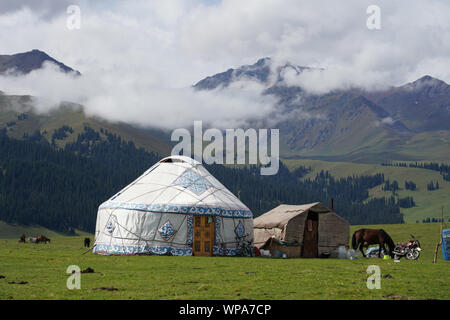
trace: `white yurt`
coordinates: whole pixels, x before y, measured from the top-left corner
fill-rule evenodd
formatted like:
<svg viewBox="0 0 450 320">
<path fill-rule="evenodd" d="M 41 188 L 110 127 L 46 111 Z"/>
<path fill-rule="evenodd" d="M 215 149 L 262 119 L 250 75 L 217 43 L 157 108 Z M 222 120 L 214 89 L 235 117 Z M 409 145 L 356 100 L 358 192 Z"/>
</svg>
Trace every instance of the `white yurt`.
<svg viewBox="0 0 450 320">
<path fill-rule="evenodd" d="M 116 255 L 151 254 L 185 256 L 231 256 L 239 254 L 243 246 L 253 247 L 253 216 L 251 211 L 235 196 L 205 169 L 202 164 L 188 157 L 182 156 L 170 156 L 159 161 L 133 182 L 101 205 L 98 210 L 93 252 L 97 254 Z"/>
</svg>

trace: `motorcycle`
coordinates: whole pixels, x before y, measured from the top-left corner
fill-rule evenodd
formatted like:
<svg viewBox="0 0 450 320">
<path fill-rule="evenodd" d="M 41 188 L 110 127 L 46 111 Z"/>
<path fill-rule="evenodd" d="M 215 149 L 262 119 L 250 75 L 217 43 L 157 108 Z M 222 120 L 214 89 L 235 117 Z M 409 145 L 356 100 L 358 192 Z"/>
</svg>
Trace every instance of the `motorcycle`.
<svg viewBox="0 0 450 320">
<path fill-rule="evenodd" d="M 397 260 L 404 256 L 407 260 L 416 260 L 419 258 L 421 250 L 420 246 L 420 242 L 412 235 L 411 236 L 411 240 L 407 243 L 398 243 L 396 247 L 395 247 L 393 251 L 395 261 L 396 260 Z"/>
</svg>

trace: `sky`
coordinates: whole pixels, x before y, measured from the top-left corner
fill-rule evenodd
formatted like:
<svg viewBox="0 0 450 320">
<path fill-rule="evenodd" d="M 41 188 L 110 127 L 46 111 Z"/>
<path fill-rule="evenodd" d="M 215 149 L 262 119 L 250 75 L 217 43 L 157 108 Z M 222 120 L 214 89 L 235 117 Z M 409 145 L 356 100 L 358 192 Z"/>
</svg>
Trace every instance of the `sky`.
<svg viewBox="0 0 450 320">
<path fill-rule="evenodd" d="M 413 81 L 426 74 L 450 82 L 450 4 L 447 0 L 382 1 L 350 0 L 345 1 L 325 0 L 225 0 L 219 1 L 173 0 L 149 1 L 129 0 L 125 1 L 49 0 L 44 1 L 24 0 L 1 0 L 0 5 L 0 54 L 10 54 L 38 49 L 82 73 L 78 78 L 60 74 L 54 67 L 50 66 L 21 78 L 0 77 L 0 91 L 17 94 L 31 94 L 37 97 L 37 106 L 42 113 L 51 110 L 61 99 L 82 103 L 87 113 L 103 117 L 112 121 L 125 121 L 153 127 L 174 128 L 190 126 L 194 120 L 201 120 L 217 127 L 237 127 L 249 120 L 264 119 L 276 109 L 275 98 L 261 96 L 264 85 L 241 80 L 229 88 L 210 92 L 196 92 L 190 87 L 204 77 L 252 63 L 263 57 L 272 57 L 273 67 L 289 62 L 297 65 L 324 68 L 323 72 L 311 72 L 284 75 L 288 85 L 300 85 L 310 92 L 322 94 L 331 90 L 357 86 L 367 89 L 380 89 Z M 371 4 L 380 7 L 380 28 L 371 30 L 366 26 L 369 15 L 366 10 Z M 80 28 L 71 30 L 66 26 L 71 14 L 66 11 L 72 3 L 80 7 Z"/>
</svg>

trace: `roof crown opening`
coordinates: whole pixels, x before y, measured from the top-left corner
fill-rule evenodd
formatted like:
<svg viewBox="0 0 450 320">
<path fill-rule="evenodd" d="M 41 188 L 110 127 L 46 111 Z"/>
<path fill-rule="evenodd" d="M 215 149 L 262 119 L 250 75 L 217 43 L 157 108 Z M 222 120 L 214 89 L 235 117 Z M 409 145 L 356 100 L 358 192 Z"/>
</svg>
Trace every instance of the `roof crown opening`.
<svg viewBox="0 0 450 320">
<path fill-rule="evenodd" d="M 189 157 L 185 156 L 175 155 L 171 155 L 171 156 L 164 158 L 158 162 L 161 163 L 187 163 L 193 166 L 196 166 L 200 164 L 201 163 Z"/>
</svg>

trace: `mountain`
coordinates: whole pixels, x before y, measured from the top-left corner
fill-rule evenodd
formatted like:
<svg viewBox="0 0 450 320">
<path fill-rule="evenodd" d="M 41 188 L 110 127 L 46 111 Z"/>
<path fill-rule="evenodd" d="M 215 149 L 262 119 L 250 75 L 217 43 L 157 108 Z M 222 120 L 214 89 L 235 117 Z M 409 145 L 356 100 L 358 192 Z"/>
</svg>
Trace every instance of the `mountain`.
<svg viewBox="0 0 450 320">
<path fill-rule="evenodd" d="M 363 155 L 368 155 L 379 142 L 384 145 L 396 139 L 401 139 L 408 135 L 408 129 L 401 124 L 393 125 L 382 120 L 388 117 L 388 113 L 364 97 L 347 92 L 338 92 L 315 97 L 310 97 L 305 100 L 302 112 L 295 116 L 295 112 L 286 121 L 279 123 L 281 140 L 285 154 L 295 155 L 300 154 L 306 156 L 316 157 L 333 155 L 338 156 L 347 156 L 356 161 L 364 161 Z"/>
<path fill-rule="evenodd" d="M 411 129 L 418 132 L 422 132 L 440 130 L 450 130 L 450 86 L 443 81 L 429 76 L 425 76 L 413 82 L 381 92 L 376 92 L 368 93 L 365 95 L 386 110 L 395 119 L 400 119 Z"/>
<path fill-rule="evenodd" d="M 274 115 L 283 118 L 275 127 L 280 128 L 281 155 L 285 157 L 311 158 L 315 159 L 378 163 L 388 160 L 441 160 L 450 161 L 450 87 L 443 81 L 427 76 L 399 87 L 393 87 L 385 91 L 371 92 L 357 89 L 332 91 L 325 94 L 313 94 L 306 92 L 299 86 L 287 85 L 283 80 L 283 75 L 287 68 L 293 70 L 298 74 L 311 68 L 289 64 L 273 67 L 271 58 L 262 58 L 252 65 L 247 65 L 205 78 L 194 85 L 196 90 L 220 90 L 229 86 L 232 82 L 244 79 L 258 82 L 266 86 L 264 93 L 276 96 L 279 102 Z"/>
<path fill-rule="evenodd" d="M 200 81 L 194 85 L 194 88 L 198 90 L 211 90 L 215 89 L 219 87 L 226 87 L 232 82 L 244 78 L 255 80 L 261 82 L 267 82 L 270 74 L 270 58 L 265 58 L 258 60 L 255 64 L 243 66 L 238 69 L 233 69 L 231 68 L 224 72 L 211 76 L 205 78 Z"/>
<path fill-rule="evenodd" d="M 113 123 L 94 117 L 87 117 L 83 110 L 83 106 L 68 102 L 61 103 L 59 108 L 45 114 L 37 113 L 33 107 L 33 96 L 25 96 L 7 95 L 0 90 L 0 130 L 6 130 L 6 134 L 10 137 L 18 139 L 39 135 L 46 141 L 60 148 L 64 148 L 66 144 L 76 141 L 78 135 L 84 132 L 86 127 L 99 131 L 100 130 L 119 136 L 126 141 L 132 141 L 137 147 L 141 147 L 150 152 L 155 152 L 162 156 L 170 154 L 171 147 L 165 142 L 151 133 L 126 123 Z M 40 50 L 33 50 L 28 52 L 9 55 L 0 55 L 0 73 L 11 72 L 21 74 L 26 74 L 42 67 L 43 62 L 50 62 L 56 64 L 62 72 L 75 74 L 81 77 L 81 73 L 56 60 Z M 101 139 L 106 139 L 107 135 L 101 134 Z"/>
<path fill-rule="evenodd" d="M 287 63 L 276 67 L 270 57 L 259 59 L 256 63 L 235 68 L 204 78 L 192 86 L 196 90 L 223 90 L 235 81 L 245 80 L 258 82 L 265 88 L 262 94 L 275 96 L 279 100 L 274 112 L 270 117 L 279 121 L 272 128 L 280 128 L 280 155 L 286 158 L 302 158 L 369 163 L 379 163 L 391 160 L 412 161 L 430 160 L 439 161 L 450 161 L 450 87 L 443 81 L 427 76 L 399 87 L 393 87 L 383 91 L 370 92 L 358 89 L 332 91 L 325 94 L 311 94 L 299 86 L 288 85 L 284 80 L 285 73 L 294 71 L 297 75 L 314 68 Z M 121 136 L 127 141 L 132 141 L 138 146 L 164 155 L 170 153 L 170 135 L 157 129 L 140 129 L 124 123 L 114 124 L 94 118 L 87 118 L 82 111 L 82 106 L 67 103 L 63 104 L 64 108 L 46 115 L 35 114 L 29 106 L 32 97 L 24 96 L 10 96 L 0 93 L 0 128 L 7 128 L 8 136 L 19 138 L 31 135 L 39 131 L 47 141 L 52 142 L 52 136 L 63 126 L 71 127 L 74 133 L 67 132 L 65 139 L 53 141 L 58 146 L 63 146 L 68 141 L 73 141 L 86 125 L 98 130 L 102 128 Z M 12 66 L 21 72 L 29 72 L 41 66 L 43 61 L 51 61 L 59 65 L 65 73 L 73 70 L 36 49 L 30 52 L 8 56 L 0 56 L 0 71 L 12 68 L 5 65 Z M 253 127 L 264 126 L 260 124 L 249 124 Z M 17 105 L 26 111 L 18 111 Z"/>
<path fill-rule="evenodd" d="M 34 49 L 34 50 L 27 52 L 10 55 L 0 55 L 0 75 L 9 72 L 27 74 L 34 70 L 41 69 L 43 62 L 50 62 L 57 65 L 61 71 L 67 73 L 72 72 L 77 75 L 81 75 L 80 72 L 75 70 L 56 60 L 48 55 L 44 52 L 39 50 Z"/>
<path fill-rule="evenodd" d="M 315 69 L 307 67 L 296 66 L 289 63 L 275 68 L 275 71 L 272 72 L 272 59 L 268 57 L 257 60 L 256 64 L 242 66 L 236 69 L 231 68 L 224 72 L 211 76 L 205 78 L 195 84 L 194 88 L 198 90 L 210 90 L 227 87 L 232 82 L 240 80 L 252 80 L 269 85 L 273 85 L 273 89 L 276 84 L 283 82 L 283 72 L 287 69 L 293 70 L 298 74 L 306 70 Z"/>
</svg>

